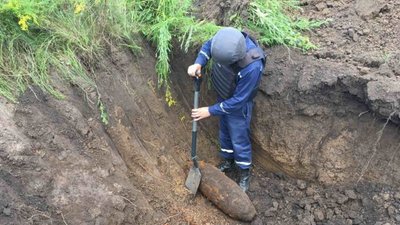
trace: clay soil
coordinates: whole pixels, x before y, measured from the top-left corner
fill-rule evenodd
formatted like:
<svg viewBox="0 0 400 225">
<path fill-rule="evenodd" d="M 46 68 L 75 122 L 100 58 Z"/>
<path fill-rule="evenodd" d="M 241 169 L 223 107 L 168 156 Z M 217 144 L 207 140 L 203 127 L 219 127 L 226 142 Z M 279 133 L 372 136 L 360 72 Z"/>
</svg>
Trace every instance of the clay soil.
<svg viewBox="0 0 400 225">
<path fill-rule="evenodd" d="M 397 78 L 400 74 L 399 62 L 400 4 L 396 1 L 302 1 L 304 8 L 302 16 L 321 19 L 332 18 L 330 24 L 309 33 L 313 42 L 319 45 L 319 49 L 306 54 L 280 47 L 268 48 L 269 60 L 260 92 L 257 98 L 253 126 L 255 160 L 249 196 L 259 213 L 253 222 L 245 223 L 231 219 L 200 194 L 193 198 L 184 187 L 189 161 L 191 126 L 189 115 L 192 98 L 192 83 L 184 72 L 194 58 L 194 52 L 187 54 L 176 50 L 172 62 L 172 81 L 173 93 L 179 103 L 173 107 L 168 107 L 157 87 L 154 68 L 155 61 L 153 48 L 146 42 L 141 43 L 142 54 L 135 56 L 123 49 L 110 45 L 106 56 L 93 68 L 99 93 L 87 87 L 84 92 L 77 87 L 80 83 L 68 85 L 55 84 L 68 98 L 59 101 L 33 86 L 20 97 L 18 104 L 12 104 L 1 98 L 0 107 L 0 224 L 10 225 L 29 224 L 164 224 L 206 224 L 210 225 L 233 224 L 337 224 L 389 225 L 400 224 L 400 165 L 398 137 L 398 102 L 400 90 Z M 199 158 L 217 165 L 217 119 L 213 118 L 200 124 Z M 228 25 L 229 12 L 243 10 L 247 3 L 243 1 L 198 1 L 202 13 L 221 24 Z M 100 92 L 110 118 L 108 126 L 101 123 L 95 103 Z M 203 85 L 201 105 L 211 104 L 216 96 Z M 226 175 L 235 180 L 238 176 L 233 172 Z"/>
</svg>

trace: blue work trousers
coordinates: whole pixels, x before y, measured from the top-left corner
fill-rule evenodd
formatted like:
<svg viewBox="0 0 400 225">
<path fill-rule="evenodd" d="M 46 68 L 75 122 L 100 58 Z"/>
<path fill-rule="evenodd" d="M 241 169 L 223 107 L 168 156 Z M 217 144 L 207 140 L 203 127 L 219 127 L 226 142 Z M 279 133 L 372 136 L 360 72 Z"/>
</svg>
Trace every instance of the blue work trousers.
<svg viewBox="0 0 400 225">
<path fill-rule="evenodd" d="M 253 102 L 248 102 L 242 109 L 232 113 L 225 115 L 220 116 L 220 125 L 219 136 L 221 149 L 220 150 L 220 154 L 222 158 L 227 159 L 234 159 L 236 165 L 243 169 L 247 169 L 251 166 L 252 162 L 252 153 L 250 137 L 250 125 L 253 106 Z"/>
</svg>

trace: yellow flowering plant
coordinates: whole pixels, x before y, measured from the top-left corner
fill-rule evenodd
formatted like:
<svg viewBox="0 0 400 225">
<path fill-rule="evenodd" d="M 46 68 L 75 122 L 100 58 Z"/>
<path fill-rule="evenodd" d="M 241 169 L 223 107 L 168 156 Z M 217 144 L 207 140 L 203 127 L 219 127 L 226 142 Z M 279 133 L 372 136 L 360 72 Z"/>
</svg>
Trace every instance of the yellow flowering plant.
<svg viewBox="0 0 400 225">
<path fill-rule="evenodd" d="M 85 9 L 85 3 L 81 2 L 77 3 L 75 3 L 74 13 L 77 14 L 78 14 L 84 11 Z"/>
<path fill-rule="evenodd" d="M 18 25 L 19 23 L 19 25 L 23 31 L 27 31 L 28 29 L 28 23 L 30 19 L 31 21 L 32 17 L 28 15 L 23 15 L 25 16 L 21 16 L 19 19 Z"/>
<path fill-rule="evenodd" d="M 0 4 L 0 12 L 1 14 L 8 13 L 6 12 L 11 13 L 12 16 L 18 20 L 18 24 L 21 30 L 26 31 L 28 31 L 30 25 L 34 24 L 38 24 L 37 20 L 39 13 L 40 15 L 40 10 L 43 5 L 42 3 L 36 3 L 35 1 L 29 0 L 8 0 L 7 3 Z"/>
<path fill-rule="evenodd" d="M 136 33 L 138 27 L 135 15 L 134 4 L 131 0 L 110 1 L 102 0 L 0 0 L 0 44 L 0 66 L 0 96 L 5 97 L 12 102 L 18 102 L 18 96 L 32 85 L 36 85 L 44 91 L 59 99 L 66 98 L 53 84 L 54 80 L 70 83 L 77 85 L 86 93 L 89 87 L 99 93 L 95 82 L 92 78 L 91 67 L 98 58 L 102 56 L 111 42 L 116 45 L 127 47 L 136 52 L 138 48 L 135 42 L 137 37 Z M 98 94 L 98 103 L 91 102 L 97 106 L 100 113 L 100 119 L 104 124 L 108 124 L 108 114 L 105 105 Z M 174 100 L 169 96 L 169 104 L 175 104 Z"/>
<path fill-rule="evenodd" d="M 171 107 L 177 104 L 176 103 L 176 102 L 172 96 L 172 94 L 170 90 L 170 88 L 171 87 L 167 86 L 166 94 L 165 95 L 165 99 L 167 103 L 168 106 Z"/>
</svg>

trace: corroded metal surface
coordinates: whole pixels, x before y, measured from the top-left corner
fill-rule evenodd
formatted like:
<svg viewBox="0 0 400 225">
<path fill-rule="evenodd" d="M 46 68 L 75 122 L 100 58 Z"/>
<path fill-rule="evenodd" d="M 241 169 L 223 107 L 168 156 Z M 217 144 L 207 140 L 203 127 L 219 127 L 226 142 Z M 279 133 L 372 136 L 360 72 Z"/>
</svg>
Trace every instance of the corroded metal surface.
<svg viewBox="0 0 400 225">
<path fill-rule="evenodd" d="M 202 175 L 202 179 L 200 185 L 200 189 L 201 193 L 217 206 L 221 210 L 232 218 L 244 221 L 250 221 L 256 216 L 256 211 L 254 206 L 247 195 L 240 188 L 236 183 L 215 167 L 207 163 L 201 162 L 200 164 L 200 168 Z"/>
</svg>

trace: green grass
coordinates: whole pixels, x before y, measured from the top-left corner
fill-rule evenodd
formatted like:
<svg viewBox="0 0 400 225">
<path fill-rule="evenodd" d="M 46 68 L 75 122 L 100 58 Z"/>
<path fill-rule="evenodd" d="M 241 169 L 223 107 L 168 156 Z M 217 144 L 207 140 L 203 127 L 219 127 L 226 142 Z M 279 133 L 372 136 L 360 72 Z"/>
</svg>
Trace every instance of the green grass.
<svg viewBox="0 0 400 225">
<path fill-rule="evenodd" d="M 314 21 L 303 18 L 293 18 L 288 15 L 288 12 L 299 10 L 302 10 L 299 6 L 300 2 L 297 0 L 254 0 L 250 2 L 248 10 L 248 18 L 245 20 L 236 14 L 231 15 L 231 20 L 234 25 L 240 27 L 246 27 L 259 35 L 259 43 L 270 46 L 277 45 L 284 45 L 290 47 L 298 48 L 304 51 L 317 48 L 314 44 L 310 42 L 309 38 L 302 34 L 303 31 L 310 30 L 319 27 L 324 24 L 328 23 L 328 21 Z"/>
<path fill-rule="evenodd" d="M 132 13 L 127 13 L 127 6 L 120 3 L 110 3 L 86 1 L 80 1 L 86 7 L 80 12 L 76 14 L 75 10 L 77 5 L 76 1 L 56 1 L 13 0 L 0 2 L 0 15 L 2 19 L 0 23 L 0 66 L 0 93 L 15 103 L 17 96 L 21 93 L 30 85 L 35 84 L 58 98 L 63 98 L 62 94 L 54 89 L 49 73 L 52 68 L 67 81 L 72 82 L 79 77 L 94 86 L 82 64 L 82 60 L 89 64 L 101 56 L 106 42 L 111 39 L 115 40 L 122 39 L 132 44 L 131 36 L 135 28 Z M 20 23 L 23 16 L 31 18 L 26 24 L 26 30 Z"/>
<path fill-rule="evenodd" d="M 141 31 L 147 38 L 153 42 L 157 50 L 157 60 L 156 69 L 158 76 L 158 86 L 164 85 L 168 86 L 170 67 L 169 59 L 172 48 L 172 41 L 174 38 L 179 40 L 183 49 L 187 50 L 194 44 L 199 44 L 210 38 L 220 27 L 213 23 L 196 20 L 194 17 L 187 15 L 193 2 L 190 0 L 136 0 L 136 4 L 137 18 L 142 26 Z"/>
<path fill-rule="evenodd" d="M 136 52 L 140 49 L 135 43 L 136 33 L 141 33 L 156 45 L 157 52 L 157 61 L 156 68 L 160 86 L 168 83 L 168 76 L 170 72 L 169 59 L 173 39 L 181 40 L 182 48 L 187 50 L 194 43 L 198 44 L 204 41 L 220 28 L 212 23 L 198 22 L 195 18 L 187 15 L 193 1 L 189 0 L 134 0 L 109 1 L 93 0 L 69 0 L 65 1 L 57 0 L 52 1 L 48 0 L 0 0 L 0 16 L 5 19 L 0 20 L 0 54 L 2 69 L 0 69 L 0 94 L 16 103 L 18 95 L 34 84 L 58 98 L 63 98 L 63 95 L 54 88 L 49 73 L 52 68 L 66 81 L 82 87 L 88 84 L 95 86 L 89 77 L 85 66 L 94 64 L 104 51 L 104 47 L 109 40 L 130 48 Z M 85 81 L 84 85 L 76 81 Z"/>
<path fill-rule="evenodd" d="M 64 1 L 58 0 L 0 0 L 0 94 L 13 102 L 17 102 L 18 96 L 32 85 L 36 85 L 45 91 L 60 99 L 64 98 L 63 94 L 56 89 L 53 81 L 56 75 L 66 83 L 70 83 L 79 87 L 86 93 L 90 91 L 97 91 L 97 87 L 90 74 L 90 65 L 94 65 L 104 52 L 105 47 L 111 42 L 129 47 L 136 52 L 139 48 L 135 43 L 137 27 L 131 1 L 112 1 L 68 0 Z M 104 104 L 98 99 L 98 106 L 104 123 L 106 120 Z"/>
</svg>

